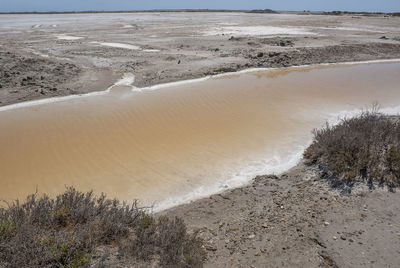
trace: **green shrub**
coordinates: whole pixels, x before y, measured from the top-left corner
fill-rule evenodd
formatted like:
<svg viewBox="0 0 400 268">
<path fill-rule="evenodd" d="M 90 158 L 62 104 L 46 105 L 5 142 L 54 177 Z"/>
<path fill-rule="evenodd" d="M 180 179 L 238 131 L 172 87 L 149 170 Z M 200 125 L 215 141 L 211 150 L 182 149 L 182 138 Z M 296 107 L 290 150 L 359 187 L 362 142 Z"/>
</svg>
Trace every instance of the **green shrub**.
<svg viewBox="0 0 400 268">
<path fill-rule="evenodd" d="M 61 207 L 53 212 L 53 216 L 55 220 L 56 224 L 57 224 L 62 227 L 65 227 L 68 223 L 68 214 L 70 209 L 66 207 Z"/>
<path fill-rule="evenodd" d="M 174 267 L 180 267 L 189 263 L 196 263 L 192 267 L 198 267 L 202 265 L 203 258 L 198 259 L 198 252 L 202 252 L 201 243 L 196 237 L 188 235 L 182 220 L 176 219 L 172 221 L 165 219 L 157 221 L 134 203 L 130 205 L 114 200 L 107 199 L 103 193 L 100 197 L 95 197 L 92 192 L 84 193 L 78 191 L 73 188 L 68 188 L 65 192 L 52 199 L 46 195 L 39 197 L 35 194 L 29 196 L 22 205 L 18 200 L 4 208 L 0 208 L 0 267 L 88 267 L 92 261 L 91 257 L 95 249 L 100 246 L 118 246 L 124 253 L 125 259 L 139 259 L 150 262 L 152 257 L 158 257 L 162 262 Z M 138 245 L 133 249 L 125 250 L 128 245 Z M 191 257 L 187 260 L 183 258 L 183 253 Z M 180 249 L 176 252 L 174 248 Z"/>
<path fill-rule="evenodd" d="M 140 223 L 142 228 L 147 228 L 153 224 L 154 222 L 154 218 L 147 214 L 143 212 L 141 216 Z"/>
<path fill-rule="evenodd" d="M 398 119 L 383 115 L 374 110 L 365 112 L 354 118 L 344 119 L 337 125 L 333 126 L 328 125 L 318 130 L 314 130 L 314 142 L 305 150 L 304 157 L 308 164 L 312 164 L 317 165 L 323 172 L 324 177 L 328 178 L 334 187 L 340 187 L 349 192 L 356 181 L 366 181 L 372 187 L 377 184 L 380 185 L 386 185 L 392 188 L 400 186 L 400 124 Z"/>
<path fill-rule="evenodd" d="M 9 221 L 3 221 L 1 222 L 0 223 L 0 237 L 2 238 L 6 238 L 12 236 L 12 235 L 16 229 L 16 228 L 15 224 Z"/>
<path fill-rule="evenodd" d="M 53 236 L 44 238 L 40 241 L 40 245 L 45 249 L 46 258 L 48 262 L 56 264 L 61 267 L 69 268 L 82 267 L 88 266 L 91 259 L 91 255 L 85 250 L 85 247 L 80 247 L 74 244 L 74 240 L 72 239 L 64 241 L 60 240 Z"/>
<path fill-rule="evenodd" d="M 135 230 L 135 238 L 127 241 L 123 247 L 121 247 L 121 254 L 125 256 L 130 256 L 142 261 L 149 261 L 157 259 L 162 267 L 202 267 L 205 253 L 202 247 L 202 241 L 197 238 L 196 234 L 189 235 L 186 231 L 186 227 L 182 219 L 176 218 L 172 220 L 166 217 L 160 217 L 156 222 L 153 218 L 144 217 L 146 224 L 141 224 L 140 227 Z"/>
</svg>

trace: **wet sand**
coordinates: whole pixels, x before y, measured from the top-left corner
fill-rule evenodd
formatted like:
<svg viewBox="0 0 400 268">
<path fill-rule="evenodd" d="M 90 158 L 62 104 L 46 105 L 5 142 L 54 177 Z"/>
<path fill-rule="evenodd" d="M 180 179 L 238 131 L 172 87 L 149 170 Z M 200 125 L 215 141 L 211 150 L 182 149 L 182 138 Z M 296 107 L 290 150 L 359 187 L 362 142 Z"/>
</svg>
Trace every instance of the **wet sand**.
<svg viewBox="0 0 400 268">
<path fill-rule="evenodd" d="M 280 173 L 295 165 L 311 139 L 311 130 L 322 125 L 328 119 L 336 120 L 339 112 L 357 110 L 368 107 L 377 100 L 383 108 L 396 107 L 400 101 L 400 94 L 398 90 L 400 63 L 372 64 L 310 67 L 256 72 L 215 77 L 204 81 L 167 87 L 156 90 L 138 91 L 127 86 L 112 87 L 110 94 L 75 99 L 9 110 L 0 111 L 0 148 L 0 164 L 2 184 L 0 196 L 6 199 L 20 198 L 35 191 L 36 187 L 42 192 L 53 194 L 64 190 L 65 185 L 74 186 L 83 191 L 92 189 L 125 200 L 139 199 L 144 205 L 155 205 L 156 209 L 164 208 L 220 191 L 228 187 L 236 187 L 246 183 L 257 174 Z"/>
<path fill-rule="evenodd" d="M 400 193 L 378 188 L 372 191 L 363 185 L 356 186 L 351 194 L 343 194 L 331 188 L 326 181 L 322 180 L 317 168 L 307 166 L 302 162 L 280 176 L 258 176 L 247 186 L 230 190 L 187 204 L 175 207 L 160 214 L 172 217 L 178 216 L 184 218 L 190 232 L 198 232 L 200 237 L 204 239 L 208 255 L 205 267 L 359 267 L 398 267 L 400 263 Z M 120 264 L 115 256 L 109 259 L 111 265 Z"/>
</svg>

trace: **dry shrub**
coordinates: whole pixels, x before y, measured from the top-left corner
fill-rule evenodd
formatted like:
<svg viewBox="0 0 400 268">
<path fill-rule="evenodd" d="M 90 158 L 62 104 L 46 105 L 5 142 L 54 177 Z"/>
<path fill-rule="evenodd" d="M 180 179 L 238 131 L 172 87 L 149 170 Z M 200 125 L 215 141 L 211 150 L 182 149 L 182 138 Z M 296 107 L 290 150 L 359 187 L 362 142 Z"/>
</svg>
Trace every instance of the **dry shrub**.
<svg viewBox="0 0 400 268">
<path fill-rule="evenodd" d="M 88 267 L 91 262 L 91 255 L 96 247 L 103 245 L 121 246 L 121 241 L 130 241 L 134 239 L 133 244 L 140 245 L 131 252 L 132 256 L 125 256 L 135 258 L 142 258 L 149 255 L 148 250 L 154 249 L 154 242 L 166 241 L 162 239 L 152 240 L 150 229 L 157 225 L 156 232 L 167 237 L 166 232 L 172 231 L 171 236 L 176 235 L 175 239 L 169 239 L 171 243 L 178 241 L 185 243 L 192 243 L 186 231 L 185 226 L 179 218 L 174 221 L 166 220 L 155 225 L 154 221 L 143 209 L 138 208 L 136 202 L 130 205 L 114 200 L 107 199 L 104 194 L 98 197 L 94 196 L 93 192 L 83 193 L 69 187 L 65 192 L 54 198 L 44 195 L 39 197 L 35 194 L 28 197 L 22 205 L 18 200 L 4 208 L 0 208 L 0 267 Z M 162 254 L 162 261 L 176 266 L 181 264 L 182 260 L 175 257 L 176 253 L 170 250 L 173 244 L 164 243 L 157 246 Z M 178 223 L 180 232 L 177 234 L 177 227 L 172 227 L 171 222 Z M 171 253 L 171 258 L 165 255 Z M 131 233 L 135 234 L 132 239 Z M 198 241 L 193 239 L 193 243 Z M 178 247 L 183 247 L 177 243 Z"/>
<path fill-rule="evenodd" d="M 304 157 L 309 164 L 316 164 L 323 171 L 323 175 L 331 181 L 332 186 L 341 188 L 345 191 L 350 191 L 355 182 L 360 181 L 365 181 L 372 187 L 377 184 L 382 186 L 386 185 L 392 189 L 400 185 L 400 124 L 398 119 L 378 113 L 376 109 L 362 113 L 356 117 L 348 119 L 343 119 L 338 125 L 332 126 L 328 125 L 318 130 L 314 130 L 314 140 L 304 153 Z"/>
<path fill-rule="evenodd" d="M 121 249 L 122 256 L 134 256 L 137 260 L 148 261 L 157 261 L 161 267 L 202 267 L 205 253 L 202 247 L 202 242 L 197 238 L 196 234 L 189 235 L 186 231 L 186 227 L 181 218 L 170 219 L 166 217 L 160 217 L 157 221 L 153 219 L 149 220 L 148 216 L 144 215 L 137 229 L 133 238 L 128 240 Z"/>
</svg>

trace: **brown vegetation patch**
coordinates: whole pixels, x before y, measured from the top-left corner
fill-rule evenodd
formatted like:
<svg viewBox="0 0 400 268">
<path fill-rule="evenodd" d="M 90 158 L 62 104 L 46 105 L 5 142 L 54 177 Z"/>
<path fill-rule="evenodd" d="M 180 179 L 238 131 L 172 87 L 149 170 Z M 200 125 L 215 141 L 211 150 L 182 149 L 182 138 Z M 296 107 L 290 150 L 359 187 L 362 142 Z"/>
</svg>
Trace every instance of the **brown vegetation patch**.
<svg viewBox="0 0 400 268">
<path fill-rule="evenodd" d="M 371 188 L 375 185 L 386 185 L 392 189 L 400 185 L 400 124 L 398 120 L 392 118 L 379 113 L 375 110 L 364 112 L 355 118 L 345 119 L 341 120 L 340 124 L 333 126 L 327 125 L 321 129 L 314 131 L 314 142 L 307 149 L 304 154 L 304 158 L 311 164 L 316 164 L 323 172 L 323 176 L 329 179 L 333 186 L 341 188 L 346 191 L 351 191 L 351 187 L 358 181 L 366 181 Z"/>
<path fill-rule="evenodd" d="M 72 188 L 68 188 L 65 192 L 53 199 L 46 195 L 39 197 L 35 194 L 28 197 L 24 203 L 17 201 L 0 210 L 0 267 L 88 267 L 91 263 L 92 255 L 95 249 L 100 246 L 118 247 L 127 262 L 133 263 L 137 260 L 143 263 L 155 263 L 161 266 L 170 265 L 174 267 L 201 267 L 204 257 L 201 242 L 196 236 L 187 234 L 185 225 L 181 219 L 177 218 L 173 220 L 165 218 L 156 221 L 142 209 L 137 207 L 136 201 L 131 205 L 108 199 L 103 193 L 100 197 L 95 197 L 92 192 L 82 193 Z"/>
</svg>

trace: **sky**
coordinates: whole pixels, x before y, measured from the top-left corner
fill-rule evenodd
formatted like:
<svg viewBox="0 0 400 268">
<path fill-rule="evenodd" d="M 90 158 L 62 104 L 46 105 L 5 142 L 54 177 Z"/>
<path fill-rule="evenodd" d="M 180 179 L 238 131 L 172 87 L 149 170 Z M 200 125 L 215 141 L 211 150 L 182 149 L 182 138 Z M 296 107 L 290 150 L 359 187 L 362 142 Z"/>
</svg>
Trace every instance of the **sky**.
<svg viewBox="0 0 400 268">
<path fill-rule="evenodd" d="M 336 10 L 382 12 L 400 12 L 400 0 L 278 0 L 249 0 L 245 1 L 241 0 L 0 0 L 0 12 L 27 11 L 68 11 L 109 10 L 137 10 L 160 9 L 266 9 L 298 11 L 306 10 L 317 11 L 331 11 Z"/>
</svg>

